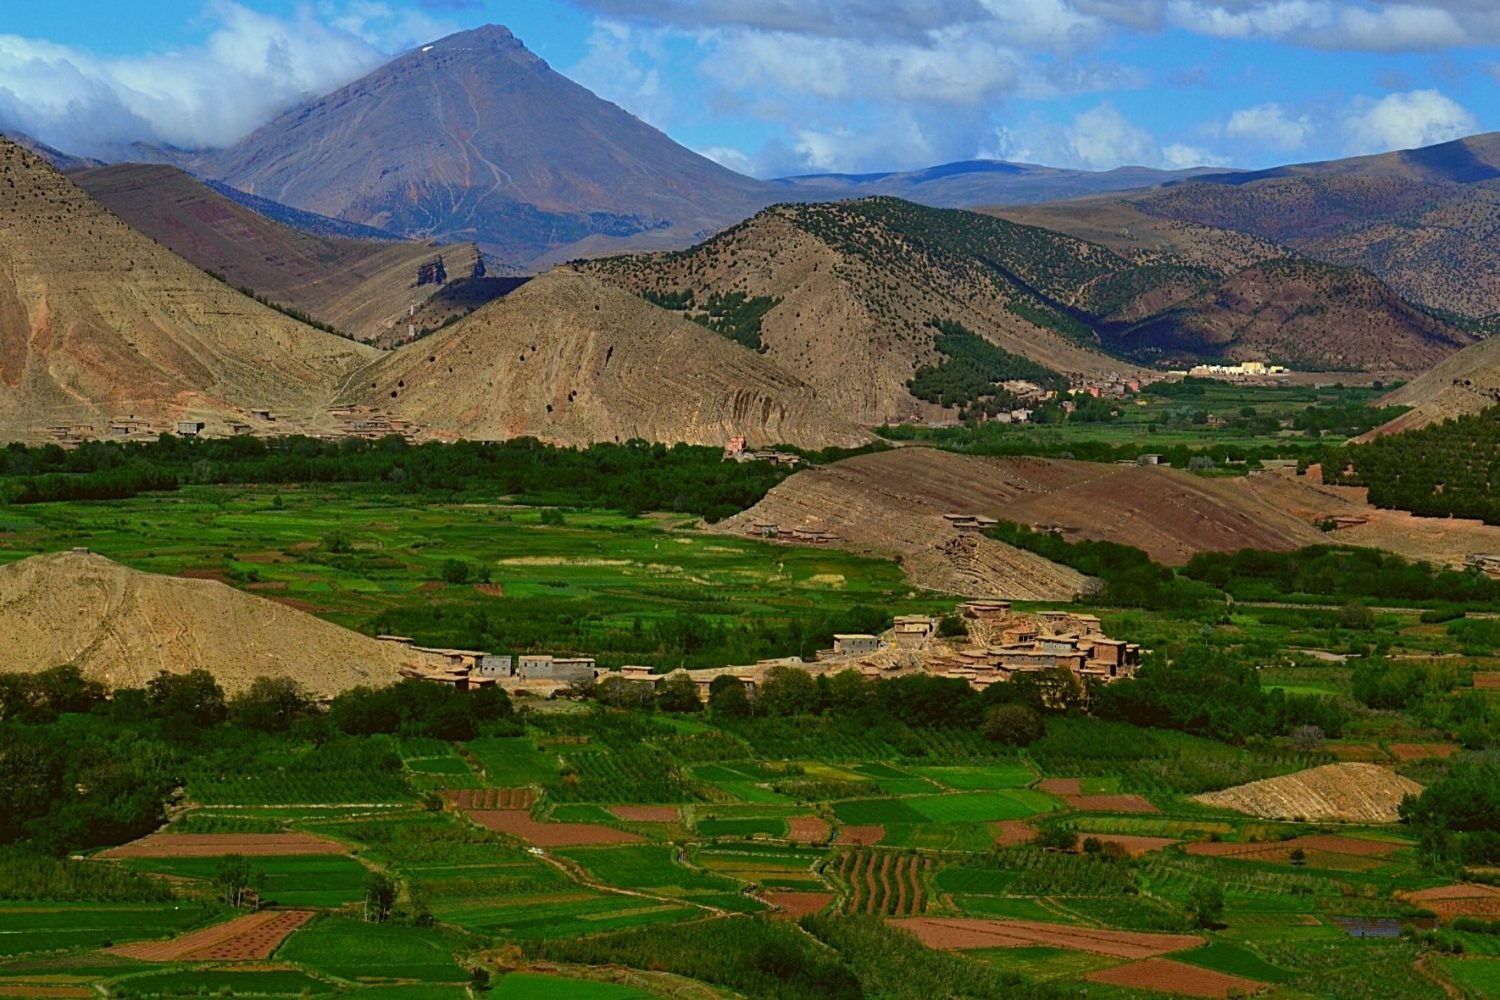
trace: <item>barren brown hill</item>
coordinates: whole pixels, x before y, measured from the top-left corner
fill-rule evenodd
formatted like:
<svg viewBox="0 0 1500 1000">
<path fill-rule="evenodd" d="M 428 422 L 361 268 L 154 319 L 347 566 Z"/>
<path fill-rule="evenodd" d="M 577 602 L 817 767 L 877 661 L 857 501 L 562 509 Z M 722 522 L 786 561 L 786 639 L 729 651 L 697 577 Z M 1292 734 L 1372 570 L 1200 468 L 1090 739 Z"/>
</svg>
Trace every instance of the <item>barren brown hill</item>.
<svg viewBox="0 0 1500 1000">
<path fill-rule="evenodd" d="M 378 356 L 372 349 L 315 330 L 251 300 L 135 232 L 33 153 L 0 139 L 0 439 L 38 439 L 52 425 L 88 425 L 101 437 L 107 423 L 133 415 L 158 424 L 189 414 L 216 429 L 258 407 L 274 408 L 291 428 L 323 424 L 326 401 L 343 378 Z"/>
<path fill-rule="evenodd" d="M 572 271 L 557 271 L 537 278 L 504 299 L 486 306 L 457 324 L 396 353 L 360 375 L 340 401 L 379 407 L 396 417 L 414 421 L 435 435 L 489 440 L 531 435 L 547 442 L 570 444 L 633 439 L 720 445 L 733 435 L 746 435 L 752 444 L 847 445 L 867 440 L 867 433 L 836 415 L 813 388 L 756 353 L 629 294 Z"/>
<path fill-rule="evenodd" d="M 1093 375 L 1132 371 L 1132 365 L 1101 353 L 1095 333 L 1066 313 L 1088 282 L 1132 266 L 1106 249 L 1067 237 L 966 212 L 930 209 L 886 197 L 848 203 L 777 206 L 685 252 L 611 258 L 578 265 L 584 270 L 637 293 L 664 296 L 691 290 L 699 303 L 717 294 L 776 300 L 759 321 L 758 336 L 768 358 L 806 379 L 840 412 L 863 424 L 896 421 L 928 412 L 905 388 L 919 365 L 940 363 L 929 320 L 957 321 L 994 344 L 1057 371 Z"/>
<path fill-rule="evenodd" d="M 375 640 L 266 599 L 243 593 L 217 582 L 170 577 L 134 571 L 98 555 L 72 552 L 37 556 L 0 568 L 0 647 L 6 650 L 0 670 L 31 673 L 66 664 L 76 664 L 86 675 L 112 686 L 142 686 L 158 673 L 207 669 L 230 694 L 246 688 L 257 676 L 291 677 L 316 694 L 333 694 L 353 686 L 390 684 L 411 654 L 403 647 Z"/>
<path fill-rule="evenodd" d="M 758 505 L 715 528 L 724 532 L 753 533 L 757 524 L 831 532 L 854 550 L 900 555 L 907 575 L 920 586 L 973 595 L 1045 600 L 1062 599 L 1087 587 L 1086 580 L 1074 571 L 975 534 L 962 534 L 943 517 L 946 512 L 979 515 L 1057 529 L 1067 537 L 1109 540 L 1142 548 L 1158 561 L 1181 565 L 1198 552 L 1255 548 L 1285 551 L 1325 539 L 1311 524 L 1259 500 L 1231 481 L 1206 479 L 1158 467 L 1119 466 L 1034 458 L 991 459 L 915 447 L 870 454 L 800 472 L 773 489 Z"/>
<path fill-rule="evenodd" d="M 1500 247 L 1495 238 L 1500 229 L 1500 180 L 1486 180 L 1470 183 L 1425 180 L 1389 174 L 1372 176 L 1350 175 L 1277 176 L 1251 182 L 1229 184 L 1195 183 L 1174 186 L 1130 198 L 1135 208 L 1148 215 L 1189 224 L 1234 230 L 1283 244 L 1317 260 L 1366 269 L 1407 298 L 1433 308 L 1476 319 L 1500 315 Z"/>
<path fill-rule="evenodd" d="M 176 168 L 163 165 L 122 164 L 70 174 L 70 179 L 129 225 L 190 262 L 272 302 L 291 307 L 358 340 L 371 341 L 397 327 L 404 336 L 411 306 L 422 306 L 451 279 L 470 278 L 484 267 L 473 243 L 446 246 L 393 240 L 381 242 L 320 237 L 276 222 L 233 201 Z"/>
<path fill-rule="evenodd" d="M 1251 267 L 1116 334 L 1121 346 L 1133 351 L 1157 350 L 1168 356 L 1215 354 L 1241 360 L 1267 360 L 1294 368 L 1404 372 L 1420 372 L 1475 342 L 1472 335 L 1407 303 L 1367 272 L 1293 258 L 1283 258 Z"/>
<path fill-rule="evenodd" d="M 1378 435 L 1414 429 L 1455 416 L 1474 413 L 1500 403 L 1500 337 L 1491 336 L 1445 358 L 1430 369 L 1381 399 L 1380 404 L 1410 406 L 1411 410 L 1373 432 Z"/>
<path fill-rule="evenodd" d="M 1399 820 L 1398 808 L 1404 796 L 1421 794 L 1423 786 L 1382 766 L 1367 763 L 1347 762 L 1326 765 L 1284 776 L 1252 782 L 1220 791 L 1193 796 L 1195 801 L 1214 807 L 1234 810 L 1267 819 L 1307 822 L 1393 823 Z"/>
<path fill-rule="evenodd" d="M 1147 213 L 1122 195 L 1104 195 L 1036 205 L 986 207 L 977 211 L 1020 224 L 1050 229 L 1101 245 L 1131 261 L 1142 265 L 1175 264 L 1204 268 L 1224 276 L 1261 262 L 1287 256 L 1286 247 L 1247 233 Z"/>
</svg>

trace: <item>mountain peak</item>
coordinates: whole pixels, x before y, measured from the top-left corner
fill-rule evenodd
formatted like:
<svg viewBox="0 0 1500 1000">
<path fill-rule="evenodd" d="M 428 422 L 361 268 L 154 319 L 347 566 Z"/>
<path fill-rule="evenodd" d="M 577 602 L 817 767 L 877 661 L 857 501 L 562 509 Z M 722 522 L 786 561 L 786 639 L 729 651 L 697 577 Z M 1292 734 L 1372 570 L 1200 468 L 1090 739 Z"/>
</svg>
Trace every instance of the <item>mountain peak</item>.
<svg viewBox="0 0 1500 1000">
<path fill-rule="evenodd" d="M 453 34 L 418 48 L 411 54 L 417 56 L 428 56 L 438 53 L 469 53 L 478 58 L 486 58 L 498 55 L 520 62 L 530 63 L 546 67 L 546 62 L 532 52 L 505 25 L 489 24 Z"/>
</svg>

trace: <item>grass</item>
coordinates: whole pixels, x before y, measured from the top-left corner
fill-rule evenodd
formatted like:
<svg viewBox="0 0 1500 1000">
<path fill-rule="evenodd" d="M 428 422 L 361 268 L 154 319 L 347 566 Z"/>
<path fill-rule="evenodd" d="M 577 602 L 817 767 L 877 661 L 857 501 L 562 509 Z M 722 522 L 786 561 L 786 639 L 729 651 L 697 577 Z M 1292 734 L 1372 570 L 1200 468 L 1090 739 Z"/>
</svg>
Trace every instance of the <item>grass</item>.
<svg viewBox="0 0 1500 1000">
<path fill-rule="evenodd" d="M 483 770 L 485 778 L 492 787 L 518 787 L 549 782 L 556 779 L 558 772 L 556 753 L 545 753 L 537 747 L 534 740 L 528 737 L 477 738 L 466 745 Z"/>
<path fill-rule="evenodd" d="M 305 994 L 321 994 L 332 989 L 331 984 L 295 970 L 239 971 L 212 969 L 195 969 L 134 976 L 117 981 L 117 988 L 123 987 L 131 991 L 132 995 L 154 997 L 201 996 L 213 994 L 232 996 L 282 996 L 297 997 Z"/>
<path fill-rule="evenodd" d="M 1295 974 L 1271 964 L 1245 947 L 1221 941 L 1215 941 L 1205 946 L 1191 951 L 1173 954 L 1174 959 L 1212 970 L 1264 982 L 1278 983 L 1290 981 Z"/>
<path fill-rule="evenodd" d="M 830 550 L 780 546 L 742 538 L 681 532 L 692 520 L 680 517 L 630 517 L 608 511 L 568 511 L 563 525 L 542 525 L 537 508 L 492 504 L 458 504 L 391 492 L 390 487 L 332 484 L 306 487 L 186 487 L 175 493 L 104 503 L 58 502 L 8 512 L 0 564 L 81 544 L 135 569 L 170 575 L 208 570 L 237 587 L 257 587 L 348 627 L 373 629 L 373 620 L 388 613 L 415 616 L 411 634 L 426 644 L 453 645 L 466 636 L 472 641 L 539 643 L 591 651 L 606 665 L 624 662 L 673 662 L 681 657 L 634 638 L 651 635 L 656 625 L 693 614 L 710 624 L 755 634 L 795 619 L 821 621 L 864 604 L 898 613 L 943 610 L 949 603 L 929 595 L 913 596 L 896 563 Z M 443 562 L 455 558 L 489 569 L 504 598 L 441 582 Z M 339 534 L 348 540 L 350 552 L 329 553 L 322 542 Z M 763 649 L 767 655 L 812 654 L 811 647 Z"/>
<path fill-rule="evenodd" d="M 337 977 L 355 980 L 416 980 L 435 983 L 463 982 L 469 977 L 453 956 L 465 946 L 457 935 L 435 929 L 373 924 L 335 916 L 323 916 L 290 936 L 275 955 L 277 959 L 296 963 Z"/>
<path fill-rule="evenodd" d="M 167 937 L 206 922 L 219 911 L 205 906 L 175 902 L 163 904 L 41 903 L 0 903 L 0 957 L 13 957 L 34 953 L 100 947 L 108 943 Z"/>
<path fill-rule="evenodd" d="M 1023 762 L 1003 761 L 981 766 L 966 766 L 908 767 L 912 772 L 953 789 L 966 790 L 1016 789 L 1027 787 L 1035 780 L 1035 773 Z"/>
<path fill-rule="evenodd" d="M 496 982 L 488 996 L 494 1000 L 650 1000 L 652 994 L 632 987 L 608 983 L 571 979 L 528 973 L 510 973 Z"/>
<path fill-rule="evenodd" d="M 1000 791 L 976 792 L 947 795 L 917 797 L 900 801 L 929 821 L 940 823 L 955 822 L 985 822 L 1022 818 L 1059 808 L 1057 801 L 1044 794 L 1025 789 L 1012 789 Z"/>
<path fill-rule="evenodd" d="M 264 899 L 286 906 L 334 907 L 361 899 L 368 870 L 350 857 L 333 856 L 270 856 L 248 858 L 252 872 L 264 873 L 262 893 Z M 194 879 L 210 883 L 222 862 L 222 858 L 204 858 L 132 859 L 124 862 L 135 870 Z"/>
<path fill-rule="evenodd" d="M 1446 958 L 1438 961 L 1438 966 L 1446 976 L 1456 983 L 1473 991 L 1477 996 L 1486 997 L 1500 996 L 1500 959 L 1482 958 L 1453 959 Z"/>
</svg>

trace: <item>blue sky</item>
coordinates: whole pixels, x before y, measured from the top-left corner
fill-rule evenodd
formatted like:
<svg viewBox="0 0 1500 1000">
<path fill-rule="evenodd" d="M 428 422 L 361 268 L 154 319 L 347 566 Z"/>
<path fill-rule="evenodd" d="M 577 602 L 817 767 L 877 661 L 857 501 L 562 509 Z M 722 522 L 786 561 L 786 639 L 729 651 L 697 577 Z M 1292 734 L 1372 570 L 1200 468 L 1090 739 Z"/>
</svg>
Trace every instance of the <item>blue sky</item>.
<svg viewBox="0 0 1500 1000">
<path fill-rule="evenodd" d="M 363 75 L 393 53 L 468 26 L 503 23 L 558 69 L 697 150 L 740 170 L 765 176 L 804 172 L 907 169 L 981 155 L 1097 170 L 1118 166 L 1265 165 L 1403 148 L 1500 128 L 1500 0 L 842 0 L 85 0 L 9 4 L 0 20 L 0 126 L 27 131 L 65 150 L 105 155 L 134 140 L 206 147 L 231 142 L 285 108 Z"/>
</svg>

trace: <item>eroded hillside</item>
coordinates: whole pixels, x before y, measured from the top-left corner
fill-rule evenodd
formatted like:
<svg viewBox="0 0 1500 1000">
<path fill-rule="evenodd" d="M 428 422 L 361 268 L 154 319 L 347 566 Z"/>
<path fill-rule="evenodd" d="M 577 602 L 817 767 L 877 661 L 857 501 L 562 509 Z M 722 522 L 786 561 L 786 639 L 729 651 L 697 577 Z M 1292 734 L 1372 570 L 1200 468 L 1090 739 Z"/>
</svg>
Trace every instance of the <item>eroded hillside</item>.
<svg viewBox="0 0 1500 1000">
<path fill-rule="evenodd" d="M 0 139 L 0 439 L 38 439 L 54 425 L 86 425 L 103 437 L 109 423 L 135 417 L 165 429 L 171 420 L 189 416 L 222 431 L 229 421 L 245 419 L 250 408 L 274 408 L 288 429 L 323 426 L 327 400 L 342 379 L 377 356 L 375 350 L 315 330 L 247 298 L 129 228 L 37 156 Z"/>
<path fill-rule="evenodd" d="M 541 276 L 501 301 L 491 303 L 455 325 L 394 354 L 361 375 L 340 398 L 343 403 L 379 407 L 394 416 L 413 421 L 435 436 L 493 439 L 532 436 L 548 442 L 570 444 L 633 439 L 723 445 L 731 435 L 746 435 L 753 444 L 785 443 L 815 447 L 857 444 L 868 436 L 838 413 L 818 390 L 761 355 L 588 276 L 564 271 Z"/>
</svg>

